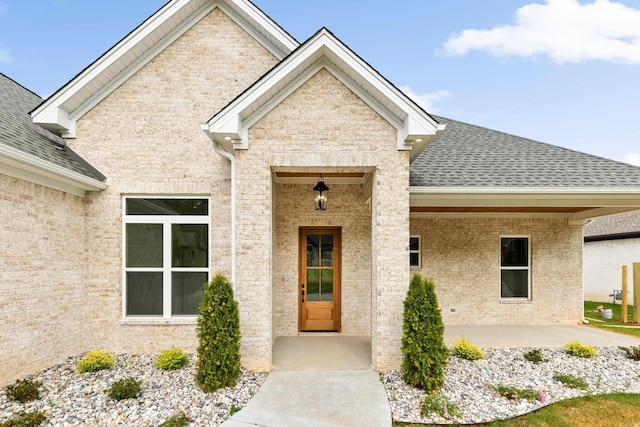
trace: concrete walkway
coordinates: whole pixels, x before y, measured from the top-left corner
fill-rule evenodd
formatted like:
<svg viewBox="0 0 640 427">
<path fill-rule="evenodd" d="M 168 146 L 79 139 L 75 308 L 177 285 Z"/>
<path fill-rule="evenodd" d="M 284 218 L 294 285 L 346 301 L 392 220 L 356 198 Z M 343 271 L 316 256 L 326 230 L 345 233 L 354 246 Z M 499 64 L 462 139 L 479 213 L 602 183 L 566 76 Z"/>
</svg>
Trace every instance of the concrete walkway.
<svg viewBox="0 0 640 427">
<path fill-rule="evenodd" d="M 333 427 L 340 426 L 391 427 L 391 414 L 385 391 L 377 372 L 371 370 L 309 371 L 311 370 L 281 371 L 274 370 L 269 375 L 259 391 L 244 408 L 232 416 L 227 422 L 223 423 L 223 427 L 245 427 L 249 426 L 280 427 Z"/>
</svg>

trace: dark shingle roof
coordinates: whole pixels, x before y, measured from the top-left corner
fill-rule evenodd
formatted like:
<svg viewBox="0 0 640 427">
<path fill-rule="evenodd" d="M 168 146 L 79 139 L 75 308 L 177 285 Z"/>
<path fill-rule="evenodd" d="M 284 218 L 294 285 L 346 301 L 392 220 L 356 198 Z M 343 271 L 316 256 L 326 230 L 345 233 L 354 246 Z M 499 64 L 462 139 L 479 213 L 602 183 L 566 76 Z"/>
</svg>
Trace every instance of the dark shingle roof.
<svg viewBox="0 0 640 427">
<path fill-rule="evenodd" d="M 410 186 L 419 187 L 524 187 L 587 188 L 640 187 L 640 167 L 635 166 L 571 150 L 449 119 L 433 116 L 441 123 L 446 123 L 446 127 L 412 164 L 410 171 Z"/>
<path fill-rule="evenodd" d="M 34 124 L 29 113 L 43 101 L 40 97 L 1 73 L 0 74 L 0 143 L 36 157 L 42 160 L 100 181 L 104 181 L 105 177 L 69 148 L 67 147 L 64 139 Z"/>
<path fill-rule="evenodd" d="M 632 211 L 626 213 L 596 218 L 591 221 L 584 226 L 583 231 L 585 238 L 596 237 L 636 237 L 640 236 L 640 211 Z"/>
</svg>

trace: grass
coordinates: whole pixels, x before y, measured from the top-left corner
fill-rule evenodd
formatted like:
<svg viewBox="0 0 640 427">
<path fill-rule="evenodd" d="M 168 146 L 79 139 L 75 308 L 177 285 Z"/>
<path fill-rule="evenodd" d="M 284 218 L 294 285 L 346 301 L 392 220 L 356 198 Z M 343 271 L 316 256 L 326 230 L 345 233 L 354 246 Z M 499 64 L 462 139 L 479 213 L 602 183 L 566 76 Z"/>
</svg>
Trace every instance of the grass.
<svg viewBox="0 0 640 427">
<path fill-rule="evenodd" d="M 628 309 L 627 324 L 622 324 L 622 308 L 621 304 L 606 303 L 590 301 L 584 301 L 584 317 L 590 321 L 589 325 L 598 328 L 628 335 L 640 337 L 640 326 L 633 323 L 633 306 L 629 306 Z M 594 309 L 599 306 L 603 306 L 603 308 L 608 308 L 612 309 L 613 316 L 612 319 L 603 319 L 600 311 L 594 311 Z"/>
<path fill-rule="evenodd" d="M 487 423 L 479 425 L 491 427 L 579 427 L 585 426 L 594 427 L 624 426 L 639 425 L 633 423 L 640 423 L 640 394 L 615 393 L 604 395 L 594 395 L 564 400 L 519 417 Z M 418 427 L 425 427 L 420 424 L 412 424 L 396 423 L 395 426 Z"/>
</svg>

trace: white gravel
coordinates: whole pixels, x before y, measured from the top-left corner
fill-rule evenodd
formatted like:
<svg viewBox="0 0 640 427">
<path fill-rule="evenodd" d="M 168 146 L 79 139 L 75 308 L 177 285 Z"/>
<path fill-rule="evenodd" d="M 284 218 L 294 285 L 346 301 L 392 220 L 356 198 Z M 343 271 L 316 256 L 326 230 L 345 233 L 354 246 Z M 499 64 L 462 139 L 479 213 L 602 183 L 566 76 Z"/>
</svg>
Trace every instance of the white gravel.
<svg viewBox="0 0 640 427">
<path fill-rule="evenodd" d="M 39 400 L 24 404 L 9 401 L 4 392 L 0 392 L 0 423 L 20 412 L 41 410 L 46 412 L 48 426 L 156 426 L 171 416 L 182 411 L 192 419 L 190 426 L 217 426 L 229 418 L 232 406 L 242 408 L 258 390 L 266 377 L 266 373 L 243 371 L 237 386 L 208 394 L 202 392 L 195 383 L 195 355 L 190 355 L 190 365 L 176 371 L 162 371 L 155 367 L 154 361 L 158 354 L 145 355 L 118 355 L 115 368 L 79 376 L 75 368 L 78 357 L 70 358 L 65 362 L 34 375 L 32 379 L 42 382 Z M 450 402 L 456 404 L 462 416 L 456 419 L 446 419 L 433 414 L 426 418 L 419 416 L 425 393 L 403 383 L 400 371 L 388 371 L 380 375 L 388 396 L 394 421 L 421 423 L 478 423 L 520 415 L 556 401 L 589 393 L 600 394 L 615 392 L 640 393 L 640 363 L 627 358 L 624 352 L 617 348 L 598 348 L 598 354 L 587 360 L 568 355 L 561 349 L 540 349 L 547 362 L 536 364 L 524 360 L 523 355 L 528 349 L 484 349 L 486 359 L 477 361 L 469 361 L 451 357 L 446 368 L 444 386 L 441 392 Z M 126 377 L 133 377 L 142 381 L 142 391 L 139 398 L 116 402 L 108 398 L 105 391 L 113 382 Z M 532 389 L 543 394 L 545 401 L 511 401 L 495 395 L 489 386 L 506 385 Z M 585 380 L 590 386 L 588 391 L 570 389 L 552 378 L 555 372 L 575 375 Z"/>
<path fill-rule="evenodd" d="M 450 402 L 456 404 L 463 416 L 455 419 L 448 419 L 432 414 L 427 418 L 421 417 L 420 412 L 426 393 L 405 384 L 402 380 L 400 371 L 390 371 L 383 374 L 382 378 L 391 406 L 393 420 L 417 423 L 479 423 L 521 415 L 562 399 L 590 394 L 603 394 L 617 392 L 640 393 L 640 362 L 628 359 L 623 351 L 617 348 L 597 348 L 598 354 L 588 359 L 567 355 L 563 349 L 540 349 L 546 362 L 535 364 L 524 359 L 523 354 L 531 349 L 526 348 L 508 349 L 484 349 L 486 359 L 471 362 L 451 356 L 445 371 L 445 384 L 440 393 Z M 544 401 L 511 401 L 495 395 L 490 386 L 507 385 L 525 389 L 529 388 L 543 394 Z M 562 374 L 570 374 L 580 377 L 590 385 L 587 391 L 568 388 L 552 378 L 555 372 Z"/>
<path fill-rule="evenodd" d="M 157 426 L 171 416 L 182 411 L 192 419 L 191 426 L 217 426 L 229 418 L 232 406 L 242 408 L 257 391 L 266 377 L 266 373 L 243 371 L 235 389 L 227 388 L 208 394 L 201 391 L 195 383 L 196 357 L 190 354 L 190 361 L 187 366 L 175 371 L 162 371 L 153 364 L 158 354 L 146 355 L 118 355 L 114 368 L 83 375 L 78 374 L 75 368 L 79 357 L 71 358 L 61 364 L 45 370 L 31 378 L 42 383 L 39 400 L 25 404 L 9 401 L 4 392 L 0 393 L 0 422 L 10 418 L 20 411 L 46 411 L 46 426 Z M 142 391 L 138 398 L 119 401 L 111 400 L 105 392 L 113 382 L 126 377 L 133 377 L 142 381 Z"/>
</svg>

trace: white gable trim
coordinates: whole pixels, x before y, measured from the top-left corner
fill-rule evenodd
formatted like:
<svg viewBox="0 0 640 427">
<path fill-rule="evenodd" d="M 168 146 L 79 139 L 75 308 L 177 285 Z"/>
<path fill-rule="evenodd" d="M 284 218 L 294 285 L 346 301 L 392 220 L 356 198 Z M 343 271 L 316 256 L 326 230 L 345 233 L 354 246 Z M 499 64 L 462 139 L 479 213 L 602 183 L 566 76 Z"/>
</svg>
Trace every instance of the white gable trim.
<svg viewBox="0 0 640 427">
<path fill-rule="evenodd" d="M 322 29 L 269 73 L 202 126 L 212 140 L 222 145 L 227 151 L 249 148 L 248 129 L 321 69 L 326 69 L 361 98 L 398 130 L 397 149 L 402 150 L 413 150 L 412 157 L 417 156 L 435 135 L 437 131 L 443 129 L 436 121 L 333 36 L 328 30 Z"/>
<path fill-rule="evenodd" d="M 85 197 L 87 191 L 100 191 L 108 188 L 105 183 L 84 175 L 51 163 L 32 155 L 2 144 L 0 144 L 0 173 L 9 176 L 58 190 L 81 197 Z"/>
<path fill-rule="evenodd" d="M 172 0 L 137 28 L 32 112 L 34 122 L 49 130 L 66 137 L 74 138 L 76 133 L 75 124 L 80 118 L 186 32 L 217 7 L 221 10 L 279 59 L 283 58 L 298 46 L 297 42 L 256 7 L 247 0 Z"/>
</svg>

